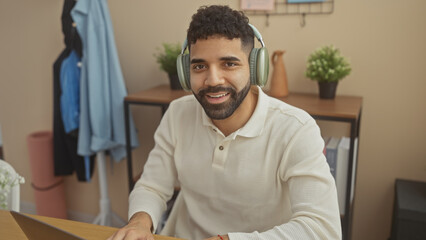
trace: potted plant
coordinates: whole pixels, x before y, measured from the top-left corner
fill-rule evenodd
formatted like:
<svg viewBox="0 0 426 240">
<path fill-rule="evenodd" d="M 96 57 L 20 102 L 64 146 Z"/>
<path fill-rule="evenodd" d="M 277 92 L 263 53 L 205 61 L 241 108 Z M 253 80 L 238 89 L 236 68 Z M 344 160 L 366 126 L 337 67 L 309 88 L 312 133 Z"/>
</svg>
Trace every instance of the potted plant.
<svg viewBox="0 0 426 240">
<path fill-rule="evenodd" d="M 179 80 L 177 73 L 176 61 L 178 56 L 181 52 L 181 45 L 178 43 L 162 43 L 163 49 L 159 50 L 154 56 L 155 56 L 157 61 L 160 65 L 160 69 L 166 72 L 168 75 L 170 81 L 170 85 L 172 89 L 182 89 Z"/>
<path fill-rule="evenodd" d="M 306 77 L 318 82 L 320 94 L 320 98 L 331 99 L 335 98 L 336 87 L 337 89 L 337 83 L 345 77 L 350 74 L 351 70 L 350 64 L 348 62 L 340 53 L 339 49 L 338 49 L 331 45 L 332 46 L 324 46 L 314 51 L 309 57 L 307 63 L 307 68 L 305 73 Z"/>
</svg>

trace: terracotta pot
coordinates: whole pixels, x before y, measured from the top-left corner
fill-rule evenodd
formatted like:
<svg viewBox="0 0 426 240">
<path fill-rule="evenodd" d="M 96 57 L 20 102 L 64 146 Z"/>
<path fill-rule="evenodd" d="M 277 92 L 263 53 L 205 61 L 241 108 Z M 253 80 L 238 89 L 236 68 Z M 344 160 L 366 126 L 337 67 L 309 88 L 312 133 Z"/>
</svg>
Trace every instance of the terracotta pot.
<svg viewBox="0 0 426 240">
<path fill-rule="evenodd" d="M 27 138 L 27 142 L 30 164 L 32 174 L 31 179 L 31 184 L 34 191 L 37 214 L 40 215 L 66 219 L 67 217 L 65 193 L 63 178 L 61 177 L 54 176 L 53 147 L 53 134 L 49 131 L 41 131 L 30 134 Z"/>
<path fill-rule="evenodd" d="M 269 95 L 273 97 L 284 97 L 288 95 L 289 94 L 288 87 L 287 76 L 283 58 L 284 51 L 276 50 L 278 51 L 274 51 L 271 60 L 273 68 L 271 79 Z"/>
</svg>

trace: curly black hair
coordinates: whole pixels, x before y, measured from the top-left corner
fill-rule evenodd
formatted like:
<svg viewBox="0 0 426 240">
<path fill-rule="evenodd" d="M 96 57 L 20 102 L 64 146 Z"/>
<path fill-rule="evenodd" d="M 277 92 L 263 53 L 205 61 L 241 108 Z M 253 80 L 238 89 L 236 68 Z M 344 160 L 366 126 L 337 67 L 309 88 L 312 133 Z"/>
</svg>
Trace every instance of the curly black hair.
<svg viewBox="0 0 426 240">
<path fill-rule="evenodd" d="M 241 39 L 242 47 L 250 51 L 254 46 L 254 35 L 253 31 L 249 25 L 249 19 L 245 16 L 243 12 L 231 9 L 229 6 L 217 5 L 210 6 L 203 6 L 198 9 L 197 13 L 194 14 L 187 33 L 188 47 L 190 49 L 191 44 L 195 44 L 198 39 L 206 39 L 211 36 L 216 35 L 223 36 L 231 40 L 237 38 Z"/>
</svg>

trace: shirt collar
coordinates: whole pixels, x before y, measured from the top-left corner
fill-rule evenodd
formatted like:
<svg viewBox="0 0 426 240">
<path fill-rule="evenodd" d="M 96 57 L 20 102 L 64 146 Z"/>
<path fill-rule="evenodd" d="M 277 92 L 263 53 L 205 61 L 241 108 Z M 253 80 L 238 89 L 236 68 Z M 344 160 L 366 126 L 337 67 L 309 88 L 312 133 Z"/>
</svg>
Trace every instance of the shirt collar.
<svg viewBox="0 0 426 240">
<path fill-rule="evenodd" d="M 262 90 L 258 85 L 255 93 L 258 94 L 258 98 L 255 110 L 249 120 L 244 126 L 233 133 L 229 135 L 234 138 L 238 135 L 245 137 L 254 137 L 259 136 L 262 132 L 266 119 L 269 100 L 268 97 Z M 204 110 L 200 104 L 199 105 L 198 110 L 201 114 L 202 120 L 203 125 L 206 126 L 219 130 L 212 122 L 210 118 L 206 114 Z"/>
</svg>

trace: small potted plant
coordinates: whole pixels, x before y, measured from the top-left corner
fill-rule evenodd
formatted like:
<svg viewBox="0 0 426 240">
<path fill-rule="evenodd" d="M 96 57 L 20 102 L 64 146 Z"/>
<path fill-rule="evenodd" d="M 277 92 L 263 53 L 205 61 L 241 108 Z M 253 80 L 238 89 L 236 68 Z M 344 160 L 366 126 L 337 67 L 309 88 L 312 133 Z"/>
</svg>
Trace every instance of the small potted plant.
<svg viewBox="0 0 426 240">
<path fill-rule="evenodd" d="M 166 72 L 168 75 L 170 82 L 171 89 L 182 89 L 178 78 L 177 71 L 176 63 L 178 55 L 181 53 L 181 45 L 178 43 L 162 43 L 163 49 L 158 51 L 154 56 L 155 56 L 157 61 L 160 65 L 160 69 Z"/>
<path fill-rule="evenodd" d="M 340 55 L 340 51 L 332 45 L 330 46 L 324 46 L 314 51 L 309 57 L 307 63 L 307 68 L 305 73 L 306 77 L 318 82 L 320 94 L 320 98 L 331 99 L 335 98 L 336 87 L 337 89 L 337 83 L 345 77 L 350 74 L 351 70 L 350 64 L 348 62 L 344 57 Z"/>
</svg>

